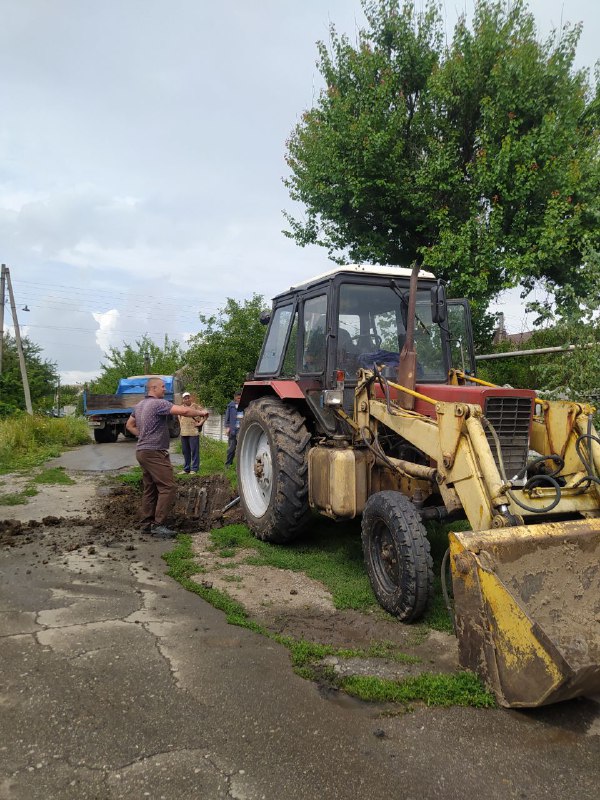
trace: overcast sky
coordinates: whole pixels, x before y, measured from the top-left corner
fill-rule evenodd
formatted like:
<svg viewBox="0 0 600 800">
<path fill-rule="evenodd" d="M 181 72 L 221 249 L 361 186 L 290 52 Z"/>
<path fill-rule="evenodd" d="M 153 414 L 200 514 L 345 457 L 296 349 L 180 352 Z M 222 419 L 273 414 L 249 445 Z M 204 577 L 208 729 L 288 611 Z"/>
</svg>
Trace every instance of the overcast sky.
<svg viewBox="0 0 600 800">
<path fill-rule="evenodd" d="M 0 261 L 9 266 L 23 332 L 43 348 L 43 356 L 57 363 L 63 382 L 83 381 L 97 374 L 106 347 L 134 341 L 146 332 L 159 342 L 165 335 L 182 340 L 199 329 L 198 316 L 223 306 L 228 296 L 241 301 L 256 292 L 267 298 L 331 266 L 321 248 L 302 249 L 283 236 L 283 209 L 293 210 L 281 178 L 285 175 L 285 139 L 318 93 L 321 79 L 315 65 L 317 40 L 326 40 L 330 23 L 353 37 L 364 21 L 359 0 L 104 0 L 0 0 Z M 565 21 L 585 23 L 578 53 L 578 66 L 592 68 L 599 54 L 600 6 L 595 0 L 529 0 L 541 35 Z M 449 32 L 461 11 L 470 11 L 472 3 L 446 1 L 444 7 Z M 509 330 L 521 330 L 524 314 L 513 299 L 505 307 Z"/>
</svg>

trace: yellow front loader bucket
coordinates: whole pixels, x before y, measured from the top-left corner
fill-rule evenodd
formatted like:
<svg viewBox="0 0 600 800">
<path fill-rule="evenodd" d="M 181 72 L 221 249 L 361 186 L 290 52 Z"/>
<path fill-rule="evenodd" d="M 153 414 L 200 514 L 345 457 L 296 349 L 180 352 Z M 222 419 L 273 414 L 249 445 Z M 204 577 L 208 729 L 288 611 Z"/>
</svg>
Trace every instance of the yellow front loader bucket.
<svg viewBox="0 0 600 800">
<path fill-rule="evenodd" d="M 533 707 L 600 692 L 600 518 L 450 534 L 450 552 L 460 664 L 480 674 L 501 705 L 512 707 Z"/>
</svg>

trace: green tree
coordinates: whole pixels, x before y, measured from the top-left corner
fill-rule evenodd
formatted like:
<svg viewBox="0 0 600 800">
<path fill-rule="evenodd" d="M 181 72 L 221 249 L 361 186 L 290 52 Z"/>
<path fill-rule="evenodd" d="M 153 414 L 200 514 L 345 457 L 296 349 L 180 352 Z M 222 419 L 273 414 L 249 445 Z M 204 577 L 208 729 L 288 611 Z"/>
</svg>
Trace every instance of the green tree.
<svg viewBox="0 0 600 800">
<path fill-rule="evenodd" d="M 56 364 L 41 358 L 42 348 L 33 342 L 27 337 L 21 337 L 22 345 L 25 361 L 32 404 L 34 411 L 40 411 L 51 407 L 58 376 Z M 0 416 L 5 416 L 19 410 L 25 410 L 25 401 L 16 340 L 5 332 L 3 343 L 3 354 L 2 373 L 0 377 Z"/>
<path fill-rule="evenodd" d="M 287 215 L 290 235 L 300 244 L 316 243 L 328 248 L 331 258 L 407 265 L 416 258 L 449 283 L 450 296 L 469 296 L 480 322 L 490 300 L 503 289 L 521 285 L 524 296 L 541 284 L 565 313 L 573 312 L 580 296 L 598 296 L 600 280 L 593 263 L 599 248 L 599 102 L 589 86 L 587 71 L 575 71 L 573 64 L 581 27 L 566 25 L 546 42 L 539 41 L 533 17 L 522 0 L 511 3 L 477 0 L 471 29 L 464 18 L 458 21 L 450 47 L 444 45 L 444 29 L 438 5 L 430 0 L 419 14 L 413 1 L 399 5 L 398 0 L 362 0 L 369 28 L 359 32 L 356 46 L 332 27 L 329 45 L 318 43 L 318 66 L 326 84 L 312 109 L 306 111 L 287 142 L 287 160 L 291 173 L 286 182 L 292 199 L 306 207 L 303 220 Z"/>
<path fill-rule="evenodd" d="M 90 384 L 90 392 L 105 394 L 115 393 L 119 379 L 126 377 L 146 374 L 145 363 L 147 356 L 150 364 L 150 374 L 172 375 L 185 364 L 186 355 L 181 343 L 170 340 L 166 334 L 162 348 L 156 345 L 146 333 L 140 340 L 136 340 L 134 344 L 123 343 L 122 349 L 111 347 L 101 366 L 101 376 Z"/>
<path fill-rule="evenodd" d="M 200 315 L 200 321 L 206 327 L 190 340 L 190 347 L 187 355 L 186 380 L 198 393 L 204 404 L 223 412 L 235 391 L 241 387 L 247 375 L 255 369 L 266 329 L 260 322 L 260 313 L 264 306 L 263 296 L 254 294 L 251 299 L 240 303 L 228 297 L 225 307 L 219 310 L 215 316 Z"/>
<path fill-rule="evenodd" d="M 595 404 L 600 402 L 600 326 L 594 316 L 594 310 L 588 307 L 572 316 L 567 316 L 548 326 L 536 330 L 524 345 L 518 347 L 505 341 L 494 350 L 497 352 L 509 352 L 513 350 L 532 350 L 540 348 L 573 346 L 574 350 L 545 354 L 535 354 L 480 362 L 478 376 L 500 385 L 508 384 L 516 388 L 530 388 L 538 390 L 545 396 Z"/>
</svg>

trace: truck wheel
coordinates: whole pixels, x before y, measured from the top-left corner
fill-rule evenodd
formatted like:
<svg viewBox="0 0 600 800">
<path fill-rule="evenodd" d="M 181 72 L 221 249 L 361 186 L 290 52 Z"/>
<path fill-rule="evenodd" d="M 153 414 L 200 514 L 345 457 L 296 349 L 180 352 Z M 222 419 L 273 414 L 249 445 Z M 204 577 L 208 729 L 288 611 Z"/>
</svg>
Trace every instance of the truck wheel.
<svg viewBox="0 0 600 800">
<path fill-rule="evenodd" d="M 415 621 L 423 615 L 433 591 L 433 565 L 425 529 L 411 501 L 399 492 L 391 491 L 381 491 L 371 496 L 366 504 L 362 519 L 362 540 L 364 559 L 372 587 L 378 601 L 383 608 L 405 622 Z"/>
<path fill-rule="evenodd" d="M 265 397 L 252 402 L 245 411 L 238 436 L 237 453 L 237 470 L 240 499 L 248 524 L 257 538 L 274 543 L 285 543 L 294 539 L 310 516 L 308 500 L 308 463 L 307 458 L 310 440 L 304 417 L 293 407 L 274 397 Z"/>
<path fill-rule="evenodd" d="M 177 438 L 180 434 L 180 422 L 175 418 L 172 422 L 171 420 L 168 425 L 170 438 Z"/>
</svg>

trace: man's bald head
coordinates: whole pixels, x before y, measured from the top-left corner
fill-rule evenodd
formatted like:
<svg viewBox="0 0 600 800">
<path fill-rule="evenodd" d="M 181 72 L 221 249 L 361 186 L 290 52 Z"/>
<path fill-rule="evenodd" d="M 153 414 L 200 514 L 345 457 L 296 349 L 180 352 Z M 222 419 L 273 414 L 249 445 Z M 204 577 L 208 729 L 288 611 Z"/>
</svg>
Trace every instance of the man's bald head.
<svg viewBox="0 0 600 800">
<path fill-rule="evenodd" d="M 160 378 L 154 377 L 156 378 L 150 378 L 147 382 L 146 388 L 146 392 L 147 396 L 154 397 L 163 398 L 165 391 L 165 386 L 164 381 Z"/>
</svg>

